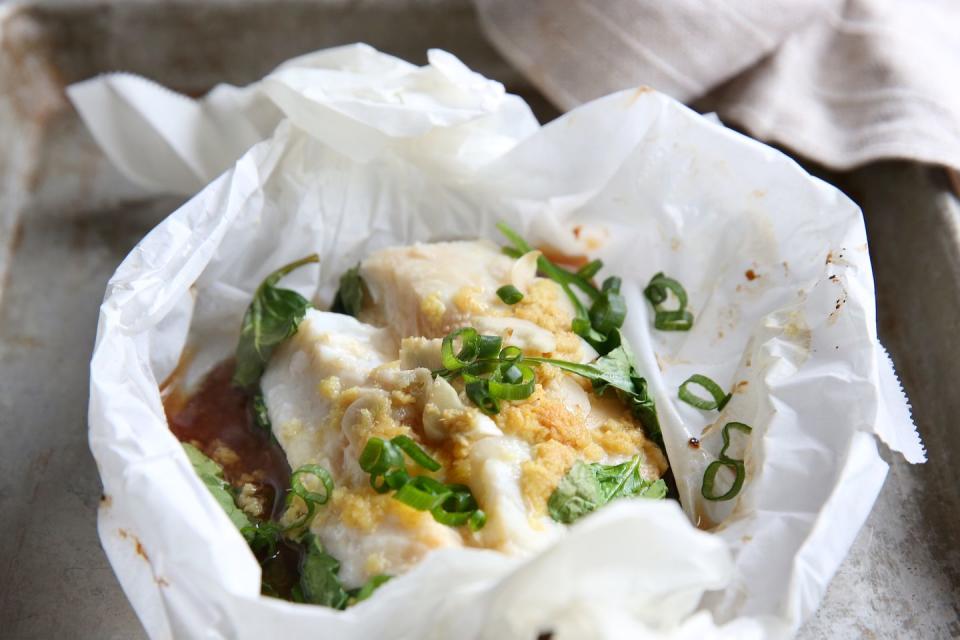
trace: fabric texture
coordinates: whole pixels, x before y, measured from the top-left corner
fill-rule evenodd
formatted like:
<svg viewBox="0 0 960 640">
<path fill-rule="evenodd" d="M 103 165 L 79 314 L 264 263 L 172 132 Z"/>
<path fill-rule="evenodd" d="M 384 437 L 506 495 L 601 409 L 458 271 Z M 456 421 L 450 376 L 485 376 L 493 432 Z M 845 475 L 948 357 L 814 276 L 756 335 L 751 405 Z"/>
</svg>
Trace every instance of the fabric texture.
<svg viewBox="0 0 960 640">
<path fill-rule="evenodd" d="M 758 138 L 781 144 L 834 169 L 846 169 L 878 159 L 900 158 L 960 168 L 960 3 L 956 0 L 644 0 L 562 0 L 476 0 L 484 27 L 494 44 L 552 100 L 565 109 L 629 86 L 648 85 L 704 111 L 712 111 Z"/>
</svg>

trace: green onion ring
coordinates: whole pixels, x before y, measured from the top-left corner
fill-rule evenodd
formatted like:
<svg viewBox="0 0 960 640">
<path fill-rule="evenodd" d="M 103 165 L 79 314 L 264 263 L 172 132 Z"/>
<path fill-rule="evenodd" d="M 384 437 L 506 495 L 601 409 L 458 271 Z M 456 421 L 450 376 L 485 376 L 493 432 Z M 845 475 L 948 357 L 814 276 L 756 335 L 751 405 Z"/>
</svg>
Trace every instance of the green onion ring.
<svg viewBox="0 0 960 640">
<path fill-rule="evenodd" d="M 403 454 L 391 443 L 377 437 L 370 437 L 367 442 L 359 457 L 359 465 L 362 470 L 374 476 L 384 475 L 390 469 L 404 466 Z"/>
<path fill-rule="evenodd" d="M 487 388 L 489 395 L 496 399 L 503 400 L 520 400 L 531 396 L 535 389 L 536 378 L 532 368 L 524 365 L 518 366 L 514 365 L 510 368 L 518 368 L 522 376 L 520 382 L 502 382 L 495 379 L 489 380 Z"/>
<path fill-rule="evenodd" d="M 507 305 L 513 305 L 521 301 L 524 297 L 522 292 L 514 286 L 510 284 L 498 288 L 496 292 L 498 297 Z"/>
<path fill-rule="evenodd" d="M 423 511 L 431 511 L 441 505 L 452 492 L 443 483 L 426 476 L 415 476 L 397 490 L 393 497 L 397 500 L 415 509 Z"/>
<path fill-rule="evenodd" d="M 485 512 L 479 509 L 477 509 L 471 516 L 468 522 L 468 525 L 472 532 L 476 532 L 483 528 L 487 519 Z"/>
<path fill-rule="evenodd" d="M 324 468 L 315 464 L 309 464 L 299 467 L 291 476 L 291 491 L 306 502 L 322 505 L 328 501 L 333 489 L 333 481 L 329 472 Z M 312 475 L 320 481 L 324 488 L 324 493 L 320 493 L 308 490 L 299 479 L 304 475 Z"/>
<path fill-rule="evenodd" d="M 740 491 L 744 482 L 745 476 L 745 469 L 742 461 L 727 459 L 722 459 L 711 462 L 705 470 L 701 491 L 702 496 L 707 500 L 712 501 L 725 501 L 734 498 Z M 718 496 L 713 494 L 716 474 L 723 467 L 727 467 L 734 471 L 736 475 L 733 484 L 727 492 Z"/>
<path fill-rule="evenodd" d="M 494 398 L 490 392 L 488 380 L 480 379 L 468 381 L 465 387 L 466 394 L 475 405 L 484 413 L 488 415 L 495 415 L 499 413 L 499 404 L 496 398 Z"/>
<path fill-rule="evenodd" d="M 478 339 L 477 356 L 478 359 L 495 357 L 500 352 L 502 343 L 502 339 L 500 336 L 488 335 L 479 335 Z"/>
<path fill-rule="evenodd" d="M 687 331 L 693 326 L 693 316 L 689 311 L 683 310 L 681 311 L 657 311 L 655 316 L 654 325 L 656 329 L 667 331 Z"/>
<path fill-rule="evenodd" d="M 731 459 L 725 454 L 730 444 L 730 439 L 729 430 L 732 428 L 737 429 L 745 434 L 749 434 L 753 431 L 751 427 L 741 422 L 728 422 L 723 428 L 721 434 L 723 442 L 723 446 L 720 452 L 720 458 L 725 459 Z"/>
<path fill-rule="evenodd" d="M 508 346 L 503 348 L 499 355 L 499 359 L 502 361 L 508 361 L 515 363 L 523 359 L 523 352 L 518 346 Z"/>
<path fill-rule="evenodd" d="M 746 434 L 752 433 L 752 428 L 741 422 L 729 422 L 723 428 L 721 433 L 723 445 L 719 455 L 719 459 L 709 464 L 705 471 L 702 484 L 701 493 L 704 498 L 711 501 L 724 501 L 732 499 L 740 492 L 745 479 L 745 468 L 744 461 L 730 458 L 726 453 L 730 443 L 729 429 L 734 428 Z M 714 485 L 717 472 L 723 467 L 727 467 L 735 472 L 735 479 L 730 489 L 725 493 L 719 496 L 714 495 Z"/>
<path fill-rule="evenodd" d="M 430 471 L 438 471 L 441 467 L 440 463 L 435 460 L 428 454 L 413 440 L 409 436 L 401 435 L 391 439 L 391 443 L 400 449 L 405 453 L 418 465 Z"/>
<path fill-rule="evenodd" d="M 464 327 L 449 334 L 443 338 L 441 348 L 441 360 L 444 368 L 452 372 L 460 369 L 476 360 L 479 351 L 480 341 L 478 332 L 470 327 Z M 461 336 L 461 348 L 458 354 L 454 354 L 453 341 Z"/>
<path fill-rule="evenodd" d="M 693 374 L 679 386 L 678 397 L 685 402 L 699 409 L 706 410 L 722 410 L 731 398 L 731 394 L 725 394 L 721 387 L 710 378 L 700 374 Z M 713 397 L 713 401 L 707 400 L 691 392 L 687 386 L 691 384 L 696 384 L 703 388 Z"/>
<path fill-rule="evenodd" d="M 644 290 L 644 295 L 658 311 L 666 311 L 659 308 L 662 303 L 666 301 L 668 296 L 667 291 L 673 292 L 678 301 L 678 307 L 674 311 L 681 311 L 686 308 L 688 301 L 687 293 L 682 285 L 676 280 L 666 276 L 660 271 L 653 277 L 648 285 Z"/>
</svg>

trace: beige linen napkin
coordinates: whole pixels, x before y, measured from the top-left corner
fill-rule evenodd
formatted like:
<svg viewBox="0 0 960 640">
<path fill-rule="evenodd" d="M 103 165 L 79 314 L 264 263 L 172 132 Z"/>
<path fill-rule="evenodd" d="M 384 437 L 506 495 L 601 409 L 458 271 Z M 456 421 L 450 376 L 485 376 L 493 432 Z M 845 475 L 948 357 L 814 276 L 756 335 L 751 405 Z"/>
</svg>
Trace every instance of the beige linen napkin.
<svg viewBox="0 0 960 640">
<path fill-rule="evenodd" d="M 828 166 L 844 169 L 882 158 L 903 158 L 960 168 L 960 0 L 476 0 L 484 27 L 495 45 L 549 97 L 565 109 L 613 91 L 643 83 L 746 129 L 754 137 L 783 144 Z"/>
</svg>

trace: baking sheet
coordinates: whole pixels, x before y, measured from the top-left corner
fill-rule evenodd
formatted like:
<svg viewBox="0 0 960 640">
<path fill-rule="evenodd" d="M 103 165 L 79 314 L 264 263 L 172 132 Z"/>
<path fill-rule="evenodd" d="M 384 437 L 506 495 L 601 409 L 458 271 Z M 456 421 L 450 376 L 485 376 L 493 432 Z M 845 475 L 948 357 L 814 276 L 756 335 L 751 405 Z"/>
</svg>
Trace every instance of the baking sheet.
<svg viewBox="0 0 960 640">
<path fill-rule="evenodd" d="M 57 434 L 55 415 L 64 415 L 53 412 L 45 413 L 37 411 L 35 406 L 38 401 L 37 394 L 28 392 L 31 387 L 25 381 L 30 380 L 36 389 L 37 378 L 23 375 L 27 371 L 23 368 L 42 361 L 36 354 L 31 355 L 21 346 L 23 334 L 30 336 L 36 331 L 45 334 L 44 328 L 25 319 L 32 316 L 27 312 L 37 312 L 45 310 L 60 309 L 59 315 L 62 325 L 55 324 L 56 313 L 49 314 L 51 323 L 50 333 L 56 333 L 58 326 L 71 327 L 76 323 L 68 322 L 66 318 L 74 316 L 73 309 L 82 307 L 78 292 L 83 290 L 83 282 L 95 281 L 96 269 L 77 273 L 87 275 L 87 279 L 81 278 L 58 283 L 58 270 L 52 266 L 48 266 L 46 270 L 42 269 L 41 264 L 57 265 L 64 259 L 73 255 L 75 260 L 82 256 L 94 256 L 93 263 L 101 265 L 101 280 L 88 288 L 92 299 L 96 301 L 103 284 L 103 275 L 108 272 L 132 239 L 149 227 L 149 223 L 145 223 L 138 227 L 134 225 L 127 227 L 110 223 L 118 210 L 111 211 L 108 204 L 111 197 L 115 197 L 107 187 L 109 171 L 104 168 L 102 161 L 91 149 L 89 139 L 85 139 L 70 120 L 58 121 L 53 115 L 44 122 L 43 139 L 50 144 L 46 147 L 42 147 L 40 176 L 39 183 L 42 187 L 36 190 L 36 194 L 31 202 L 30 219 L 22 218 L 23 242 L 19 251 L 14 255 L 18 256 L 15 264 L 16 270 L 11 270 L 11 274 L 25 274 L 14 279 L 11 275 L 10 291 L 19 291 L 13 299 L 16 304 L 8 303 L 9 297 L 5 298 L 3 303 L 4 325 L 4 349 L 3 354 L 5 367 L 4 372 L 11 371 L 8 378 L 4 378 L 4 383 L 0 388 L 11 395 L 3 397 L 5 405 L 15 408 L 9 414 L 12 421 L 15 417 L 18 422 L 39 423 L 44 426 L 35 433 L 36 439 L 31 438 L 21 449 L 30 450 L 30 445 L 42 442 L 54 442 L 50 440 L 41 440 L 41 436 L 52 436 Z M 921 584 L 935 584 L 937 588 L 926 593 L 931 597 L 923 601 L 924 605 L 913 610 L 916 628 L 922 628 L 926 625 L 942 625 L 927 628 L 938 629 L 946 629 L 944 625 L 949 624 L 949 599 L 943 599 L 944 594 L 950 595 L 951 576 L 947 571 L 936 571 L 942 566 L 932 561 L 922 566 L 929 567 L 929 573 L 920 575 Z M 927 185 L 927 174 L 912 172 L 901 167 L 897 170 L 887 169 L 888 173 L 882 175 L 884 181 L 898 180 L 906 187 L 903 192 L 924 193 L 937 192 L 937 185 Z M 925 260 L 923 264 L 934 273 L 944 274 L 950 271 L 943 266 L 951 264 L 946 260 L 935 262 L 933 256 L 938 255 L 942 257 L 950 245 L 945 245 L 944 241 L 930 242 L 930 237 L 936 237 L 936 226 L 927 226 L 929 235 L 924 246 L 925 255 L 934 254 L 929 259 L 932 264 Z M 30 621 L 29 608 L 31 602 L 29 588 L 22 591 L 11 601 L 10 591 L 4 591 L 4 613 L 16 614 L 18 620 Z M 929 544 L 913 545 L 905 551 L 910 554 L 910 548 L 915 549 L 914 553 L 919 553 L 918 557 L 922 559 L 925 553 L 930 560 L 936 557 L 933 552 L 937 549 L 932 545 L 939 540 L 941 545 L 948 541 L 949 528 L 925 526 L 922 530 L 932 532 Z M 69 496 L 57 491 L 58 485 L 52 482 L 44 486 L 39 480 L 44 477 L 41 472 L 19 473 L 19 476 L 38 480 L 39 495 L 47 497 L 46 501 L 62 507 L 64 497 L 69 505 Z M 50 375 L 59 371 L 56 367 L 60 355 L 76 351 L 77 340 L 69 344 L 75 345 L 72 350 L 66 340 L 55 344 L 50 342 L 49 352 L 51 361 L 45 379 L 58 380 L 58 375 Z M 53 296 L 46 296 L 42 304 L 53 304 L 53 306 L 44 306 L 28 293 L 37 285 L 44 286 L 51 293 L 68 290 L 76 296 L 65 298 L 58 298 L 56 303 L 64 306 L 58 307 L 52 303 Z M 939 196 L 939 199 L 931 199 L 933 213 L 927 218 L 932 221 L 935 215 L 948 221 L 951 214 L 951 201 L 945 196 Z M 94 221 L 93 228 L 98 229 L 99 233 L 83 235 L 77 232 L 78 236 L 86 238 L 86 245 L 66 248 L 73 240 L 75 231 L 81 220 L 90 225 L 90 220 Z M 881 633 L 884 627 L 878 625 L 878 618 L 873 615 L 859 619 L 855 616 L 846 615 L 839 620 L 849 620 L 848 624 L 870 625 L 866 629 L 879 628 Z M 41 575 L 36 571 L 23 571 L 24 567 L 29 567 L 31 561 L 24 556 L 7 565 L 19 569 L 16 574 L 26 576 Z M 39 516 L 23 507 L 26 502 L 18 505 L 17 512 L 26 514 L 26 520 L 15 519 L 16 523 L 25 522 L 40 523 Z M 89 482 L 89 461 L 75 454 L 72 458 L 55 457 L 54 462 L 66 468 L 77 468 L 63 464 L 70 462 L 75 458 L 77 462 L 87 462 L 87 478 Z M 904 615 L 910 620 L 910 611 L 891 611 L 892 619 L 888 629 L 896 629 L 892 626 L 895 621 L 903 622 Z M 938 618 L 930 613 L 929 602 L 941 602 L 945 603 L 942 609 L 934 609 L 934 615 L 938 611 L 943 611 L 943 617 Z M 866 589 L 854 590 L 853 594 L 860 594 L 855 602 L 871 602 L 863 598 L 872 597 Z M 61 231 L 61 242 L 56 242 L 57 235 L 52 229 L 58 225 L 50 220 L 62 222 L 66 225 Z M 70 172 L 72 160 L 74 169 L 84 165 L 87 176 L 81 176 Z M 125 207 L 126 215 L 131 219 L 136 219 L 138 207 Z M 922 357 L 925 365 L 929 364 L 931 359 L 938 363 L 937 354 L 931 353 Z M 897 565 L 884 565 L 885 569 L 898 579 Z M 884 526 L 896 524 L 901 518 L 894 517 L 883 520 Z M 899 290 L 896 300 L 916 300 Z M 157 217 L 159 211 L 169 210 L 172 206 L 169 202 L 152 212 Z M 35 462 L 38 469 L 40 464 L 38 456 L 27 456 L 26 462 Z M 864 575 L 868 576 L 876 572 L 877 567 L 867 567 Z M 894 237 L 899 238 L 904 232 L 891 223 L 894 227 Z M 66 388 L 70 387 L 69 375 L 59 382 Z M 950 475 L 945 464 L 936 473 Z M 140 207 L 143 216 L 149 218 L 151 210 Z M 935 510 L 920 514 L 934 519 Z M 65 177 L 70 184 L 66 184 L 61 180 L 58 185 L 55 177 Z M 16 471 L 23 471 L 23 464 L 8 476 L 13 477 L 17 476 Z M 922 495 L 931 493 L 932 487 L 927 487 L 925 491 L 916 492 Z M 924 353 L 915 347 L 909 350 L 910 354 Z M 31 578 L 23 578 L 22 585 L 29 586 Z M 69 416 L 69 405 L 64 403 L 64 413 Z M 7 464 L 16 465 L 14 460 L 5 460 L 5 473 Z M 942 344 L 950 345 L 949 337 L 945 331 L 944 336 L 948 340 Z M 59 450 L 55 447 L 50 447 L 55 451 L 49 455 L 54 457 Z M 124 185 L 127 195 L 132 191 L 128 185 Z M 911 593 L 923 594 L 922 590 L 913 589 Z M 56 115 L 57 109 L 66 110 L 61 105 L 52 111 Z M 6 340 L 11 332 L 16 340 Z M 950 296 L 943 296 L 941 291 L 941 297 L 949 302 Z M 934 443 L 930 441 L 927 433 L 928 442 L 934 450 Z M 877 240 L 873 239 L 875 252 L 877 249 Z M 901 327 L 901 332 L 913 330 L 909 326 L 906 330 Z M 898 508 L 903 509 L 906 505 L 897 503 Z M 941 486 L 957 486 L 955 482 Z M 897 464 L 894 460 L 894 472 L 897 473 Z M 20 626 L 18 630 L 30 629 L 25 626 Z M 32 399 L 31 404 L 23 401 L 28 398 Z M 31 491 L 22 491 L 23 495 L 29 495 Z M 75 371 L 83 369 L 75 364 Z M 929 406 L 940 406 L 930 401 Z M 70 554 L 57 557 L 62 560 Z M 883 289 L 881 289 L 881 302 L 883 302 Z M 916 502 L 916 496 L 912 495 L 911 500 Z M 82 387 L 78 380 L 75 387 Z M 12 495 L 17 492 L 13 491 L 4 495 Z M 905 373 L 909 384 L 909 372 Z M 899 556 L 894 554 L 891 561 Z M 882 270 L 882 262 L 877 267 Z M 889 556 L 890 553 L 873 555 L 882 555 Z M 97 196 L 103 199 L 98 203 Z M 904 473 L 917 473 L 912 470 Z M 83 198 L 77 195 L 83 192 Z M 91 211 L 91 207 L 100 209 Z M 17 531 L 26 531 L 22 527 Z M 46 492 L 41 488 L 47 486 Z M 932 323 L 936 326 L 936 318 Z M 7 481 L 7 473 L 3 481 Z M 857 580 L 866 579 L 861 576 Z M 854 558 L 858 557 L 855 550 Z M 910 269 L 910 263 L 905 268 Z M 881 540 L 887 537 L 881 535 Z M 56 564 L 51 564 L 51 570 Z M 119 193 L 124 194 L 122 188 Z M 894 311 L 898 307 L 894 304 Z M 13 606 L 7 607 L 12 602 Z"/>
</svg>

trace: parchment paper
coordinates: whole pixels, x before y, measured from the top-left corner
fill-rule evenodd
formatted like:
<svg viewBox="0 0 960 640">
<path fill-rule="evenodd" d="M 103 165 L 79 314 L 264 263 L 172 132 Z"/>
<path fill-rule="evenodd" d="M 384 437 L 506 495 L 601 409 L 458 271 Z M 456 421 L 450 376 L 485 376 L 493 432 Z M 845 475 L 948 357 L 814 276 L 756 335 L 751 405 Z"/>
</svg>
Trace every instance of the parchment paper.
<svg viewBox="0 0 960 640">
<path fill-rule="evenodd" d="M 70 96 L 100 144 L 121 170 L 151 190 L 187 193 L 214 180 L 149 234 L 121 265 L 107 287 L 91 369 L 90 440 L 105 488 L 99 523 L 101 539 L 125 591 L 152 637 L 525 638 L 553 630 L 555 638 L 773 638 L 790 636 L 815 608 L 876 498 L 887 472 L 874 435 L 915 463 L 925 458 L 899 384 L 876 336 L 873 282 L 861 213 L 851 201 L 780 153 L 718 125 L 647 88 L 621 92 L 584 105 L 541 129 L 524 103 L 442 51 L 430 51 L 428 66 L 416 67 L 360 44 L 324 51 L 288 62 L 262 81 L 246 88 L 222 87 L 194 102 L 140 78 L 113 74 L 70 87 Z M 682 502 L 620 501 L 579 522 L 557 543 L 532 559 L 470 549 L 435 552 L 415 570 L 383 586 L 375 597 L 343 613 L 259 596 L 259 567 L 243 540 L 194 474 L 165 420 L 157 384 L 173 370 L 187 342 L 195 351 L 191 381 L 233 350 L 243 312 L 261 278 L 278 266 L 316 250 L 322 264 L 296 272 L 283 282 L 324 306 L 331 300 L 340 273 L 374 249 L 416 241 L 484 237 L 499 241 L 493 224 L 505 219 L 532 242 L 603 258 L 607 272 L 622 276 L 629 312 L 625 330 L 655 396 Z M 704 468 L 720 450 L 720 426 L 735 419 L 753 426 L 749 438 L 736 438 L 729 454 L 746 459 L 747 483 L 735 501 L 708 504 L 699 494 Z M 697 322 L 687 334 L 654 331 L 642 288 L 660 270 L 685 283 Z M 700 411 L 677 401 L 676 388 L 692 373 L 703 373 L 736 392 L 722 413 Z M 694 528 L 697 523 L 718 525 L 711 534 Z"/>
</svg>

